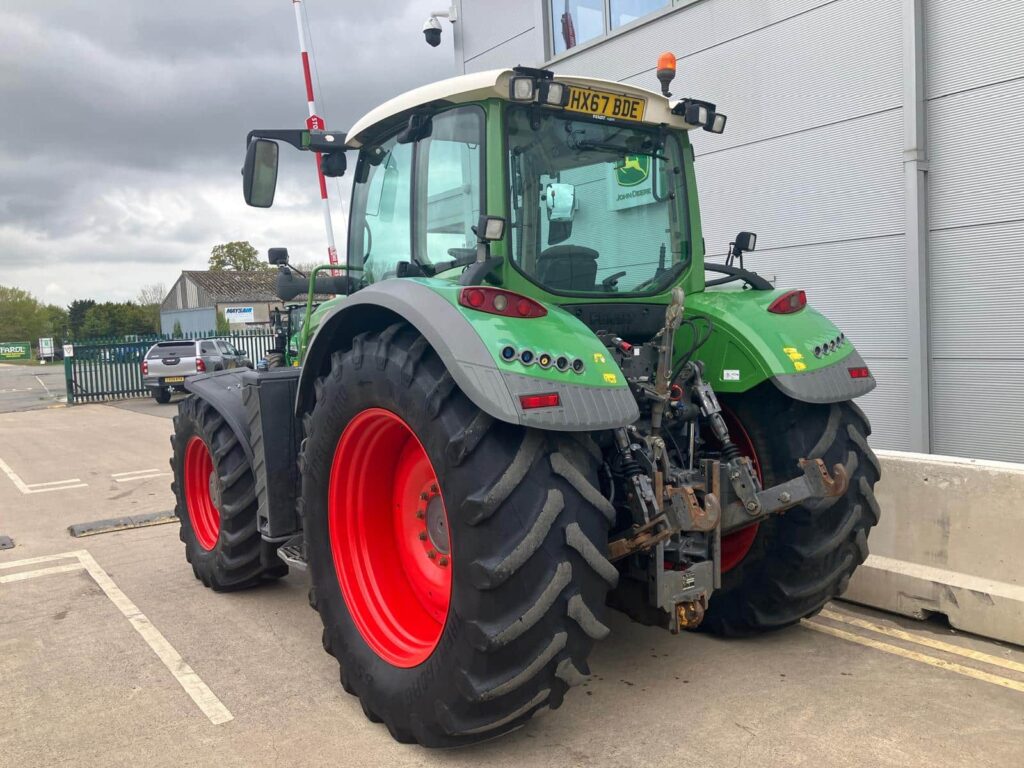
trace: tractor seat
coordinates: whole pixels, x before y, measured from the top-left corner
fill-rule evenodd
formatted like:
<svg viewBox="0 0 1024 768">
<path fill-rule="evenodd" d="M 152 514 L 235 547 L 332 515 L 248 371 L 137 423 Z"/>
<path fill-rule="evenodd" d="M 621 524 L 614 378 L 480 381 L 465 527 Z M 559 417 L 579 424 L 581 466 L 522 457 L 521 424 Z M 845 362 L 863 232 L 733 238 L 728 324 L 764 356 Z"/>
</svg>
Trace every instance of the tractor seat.
<svg viewBox="0 0 1024 768">
<path fill-rule="evenodd" d="M 539 255 L 537 265 L 537 280 L 545 286 L 555 290 L 583 292 L 595 292 L 598 252 L 587 247 L 576 245 L 558 245 L 546 249 Z"/>
</svg>

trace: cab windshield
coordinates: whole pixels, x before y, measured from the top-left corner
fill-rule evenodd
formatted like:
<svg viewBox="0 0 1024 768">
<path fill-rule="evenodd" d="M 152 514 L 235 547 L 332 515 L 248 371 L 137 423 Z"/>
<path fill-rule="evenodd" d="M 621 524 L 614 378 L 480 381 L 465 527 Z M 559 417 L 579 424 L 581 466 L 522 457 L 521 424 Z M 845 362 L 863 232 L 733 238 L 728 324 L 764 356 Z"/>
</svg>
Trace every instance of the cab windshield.
<svg viewBox="0 0 1024 768">
<path fill-rule="evenodd" d="M 677 278 L 690 257 L 689 228 L 686 221 L 685 181 L 681 148 L 676 138 L 653 127 L 573 118 L 557 113 L 518 105 L 509 107 L 509 176 L 511 185 L 513 262 L 530 279 L 555 294 L 647 294 L 663 290 Z"/>
</svg>

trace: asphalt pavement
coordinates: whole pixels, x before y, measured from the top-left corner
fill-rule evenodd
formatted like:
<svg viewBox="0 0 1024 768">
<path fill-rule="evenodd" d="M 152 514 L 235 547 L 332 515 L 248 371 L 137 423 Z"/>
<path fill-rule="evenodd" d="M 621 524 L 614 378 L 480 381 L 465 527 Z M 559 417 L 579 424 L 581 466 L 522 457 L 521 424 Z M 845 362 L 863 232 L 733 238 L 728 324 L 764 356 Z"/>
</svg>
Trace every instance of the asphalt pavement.
<svg viewBox="0 0 1024 768">
<path fill-rule="evenodd" d="M 56 404 L 65 402 L 65 381 L 63 364 L 59 362 L 43 364 L 22 364 L 0 363 L 0 413 L 51 407 Z"/>
<path fill-rule="evenodd" d="M 1018 768 L 1024 764 L 1024 649 L 841 603 L 800 626 L 750 640 L 726 641 L 700 634 L 670 635 L 611 614 L 612 635 L 594 649 L 589 682 L 570 692 L 560 710 L 546 712 L 515 733 L 485 744 L 455 751 L 429 751 L 392 741 L 384 726 L 367 721 L 357 700 L 341 691 L 336 662 L 320 649 L 321 620 L 307 605 L 305 574 L 293 572 L 279 582 L 235 594 L 214 594 L 192 576 L 174 523 L 72 540 L 65 529 L 73 523 L 171 510 L 168 438 L 175 406 L 141 399 L 117 406 L 88 405 L 0 414 L 0 533 L 13 537 L 15 548 L 0 552 L 0 767 L 25 768 L 40 766 L 389 766 L 499 767 L 548 766 L 861 766 Z"/>
</svg>

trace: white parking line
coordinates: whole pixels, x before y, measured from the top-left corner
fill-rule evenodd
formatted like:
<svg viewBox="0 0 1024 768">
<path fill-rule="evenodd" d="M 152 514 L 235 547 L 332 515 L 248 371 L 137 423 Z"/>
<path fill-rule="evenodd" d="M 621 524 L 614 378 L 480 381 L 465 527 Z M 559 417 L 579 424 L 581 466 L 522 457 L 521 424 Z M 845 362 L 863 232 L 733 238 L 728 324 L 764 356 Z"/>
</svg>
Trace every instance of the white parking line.
<svg viewBox="0 0 1024 768">
<path fill-rule="evenodd" d="M 213 724 L 220 724 L 233 720 L 233 715 L 183 659 L 162 634 L 114 582 L 86 549 L 54 555 L 0 563 L 0 569 L 36 564 L 68 558 L 76 558 L 79 562 L 11 574 L 0 577 L 0 583 L 18 581 L 55 573 L 68 572 L 84 568 L 149 646 L 199 708 Z"/>
<path fill-rule="evenodd" d="M 118 483 L 149 479 L 157 477 L 170 476 L 171 472 L 163 472 L 156 468 L 152 469 L 140 470 L 135 471 L 118 473 L 112 473 L 111 477 Z"/>
<path fill-rule="evenodd" d="M 0 458 L 0 468 L 23 494 L 39 493 L 87 487 L 88 483 L 83 483 L 77 478 L 65 480 L 31 484 L 26 484 L 8 464 Z"/>
<path fill-rule="evenodd" d="M 45 383 L 38 375 L 33 375 L 36 379 L 44 389 L 48 395 L 52 396 L 52 394 Z"/>
</svg>

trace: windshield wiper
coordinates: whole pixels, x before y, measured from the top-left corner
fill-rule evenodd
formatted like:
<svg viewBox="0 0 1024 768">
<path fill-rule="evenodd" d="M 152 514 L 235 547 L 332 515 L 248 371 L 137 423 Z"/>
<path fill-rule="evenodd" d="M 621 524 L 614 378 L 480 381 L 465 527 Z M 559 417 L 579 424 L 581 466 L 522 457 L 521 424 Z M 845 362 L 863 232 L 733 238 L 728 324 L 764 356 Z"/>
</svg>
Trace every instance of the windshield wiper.
<svg viewBox="0 0 1024 768">
<path fill-rule="evenodd" d="M 624 155 L 641 155 L 663 160 L 668 157 L 655 151 L 635 150 L 625 145 L 583 139 L 575 142 L 575 148 L 582 151 L 595 150 Z"/>
</svg>

